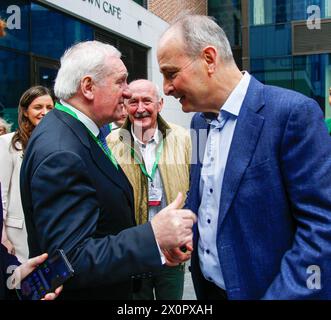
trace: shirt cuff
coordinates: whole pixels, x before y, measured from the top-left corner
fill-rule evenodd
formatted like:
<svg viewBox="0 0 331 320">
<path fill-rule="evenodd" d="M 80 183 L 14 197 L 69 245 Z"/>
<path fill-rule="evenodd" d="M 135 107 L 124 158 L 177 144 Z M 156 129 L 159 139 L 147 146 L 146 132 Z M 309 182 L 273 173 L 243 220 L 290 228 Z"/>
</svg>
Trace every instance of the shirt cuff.
<svg viewBox="0 0 331 320">
<path fill-rule="evenodd" d="M 160 248 L 160 247 L 157 241 L 156 240 L 157 245 L 160 255 L 162 265 L 165 265 L 166 263 L 166 259 Z"/>
</svg>

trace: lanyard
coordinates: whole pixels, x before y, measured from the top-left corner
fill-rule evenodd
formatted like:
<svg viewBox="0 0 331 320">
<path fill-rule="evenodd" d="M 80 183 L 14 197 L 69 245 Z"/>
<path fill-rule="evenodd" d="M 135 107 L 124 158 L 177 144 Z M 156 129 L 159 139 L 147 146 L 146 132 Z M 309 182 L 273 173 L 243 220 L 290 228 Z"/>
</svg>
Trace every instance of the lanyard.
<svg viewBox="0 0 331 320">
<path fill-rule="evenodd" d="M 150 175 L 148 173 L 145 166 L 139 159 L 134 148 L 131 147 L 131 153 L 134 158 L 139 165 L 143 174 L 152 182 L 154 178 L 156 172 L 163 148 L 163 138 L 160 143 L 156 152 L 156 158 L 152 168 L 152 171 Z"/>
<path fill-rule="evenodd" d="M 118 171 L 118 164 L 110 149 L 106 150 L 101 141 L 96 137 L 94 135 L 90 130 L 86 127 L 90 135 L 93 139 L 99 146 L 103 151 L 116 168 Z M 57 103 L 56 102 L 55 108 L 66 113 L 70 115 L 79 121 L 80 121 L 76 113 L 69 108 L 61 104 Z"/>
</svg>

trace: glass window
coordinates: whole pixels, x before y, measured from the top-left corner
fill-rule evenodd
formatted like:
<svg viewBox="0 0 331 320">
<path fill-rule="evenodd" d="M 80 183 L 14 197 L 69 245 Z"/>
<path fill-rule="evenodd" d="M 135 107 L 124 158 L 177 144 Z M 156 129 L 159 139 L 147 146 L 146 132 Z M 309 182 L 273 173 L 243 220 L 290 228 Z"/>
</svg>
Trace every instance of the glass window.
<svg viewBox="0 0 331 320">
<path fill-rule="evenodd" d="M 318 102 L 324 111 L 326 102 L 325 98 L 326 92 L 326 87 L 328 84 L 331 85 L 329 75 L 328 54 L 319 54 L 321 55 L 298 56 L 293 58 L 294 76 L 294 90 L 298 91 L 312 98 Z"/>
<path fill-rule="evenodd" d="M 309 6 L 318 6 L 320 10 L 320 17 L 322 18 L 331 16 L 331 10 L 330 5 L 331 7 L 331 1 L 329 0 L 292 0 L 293 2 L 293 15 L 292 13 L 293 20 L 305 20 L 312 14 L 307 12 Z"/>
<path fill-rule="evenodd" d="M 0 102 L 4 105 L 5 109 L 4 113 L 5 117 L 13 123 L 17 124 L 17 110 L 19 98 L 26 89 L 29 88 L 29 72 L 30 74 L 29 65 L 29 57 L 24 55 L 18 54 L 11 51 L 4 50 L 0 50 L 0 74 L 5 76 L 5 80 L 1 80 L 0 93 Z"/>
<path fill-rule="evenodd" d="M 11 48 L 24 51 L 29 51 L 29 21 L 30 5 L 27 1 L 23 1 L 1 0 L 0 7 L 0 17 L 7 22 L 7 33 L 6 37 L 0 39 L 0 46 Z"/>
<path fill-rule="evenodd" d="M 136 79 L 143 78 L 147 78 L 147 55 L 148 49 L 144 47 L 122 38 L 116 36 L 110 33 L 103 30 L 99 30 L 95 32 L 95 39 L 105 43 L 108 43 L 118 48 L 122 55 L 121 57 L 127 69 L 129 74 L 128 78 L 128 82 Z"/>
<path fill-rule="evenodd" d="M 147 8 L 147 1 L 145 0 L 132 0 L 145 8 Z"/>
<path fill-rule="evenodd" d="M 58 12 L 50 10 L 41 6 L 35 4 L 31 4 L 31 37 L 32 41 L 31 48 L 32 52 L 38 55 L 50 57 L 55 59 L 59 59 L 67 48 L 73 45 L 74 43 L 87 40 L 93 40 L 94 37 L 93 30 L 90 26 Z"/>
<path fill-rule="evenodd" d="M 208 15 L 215 17 L 218 24 L 222 27 L 226 34 L 230 42 L 231 46 L 241 46 L 241 1 L 224 2 L 217 0 L 208 0 Z"/>
<path fill-rule="evenodd" d="M 251 74 L 255 76 L 257 79 L 265 84 L 278 86 L 291 89 L 292 87 L 292 58 L 279 58 L 275 59 L 251 59 Z"/>
<path fill-rule="evenodd" d="M 279 25 L 265 26 L 256 26 L 250 28 L 250 54 L 252 58 L 265 57 L 278 56 L 291 55 L 291 33 L 292 33 L 290 24 L 277 24 Z"/>
<path fill-rule="evenodd" d="M 268 24 L 283 23 L 291 20 L 291 1 L 283 0 L 250 0 L 251 24 L 254 25 L 261 25 Z"/>
</svg>

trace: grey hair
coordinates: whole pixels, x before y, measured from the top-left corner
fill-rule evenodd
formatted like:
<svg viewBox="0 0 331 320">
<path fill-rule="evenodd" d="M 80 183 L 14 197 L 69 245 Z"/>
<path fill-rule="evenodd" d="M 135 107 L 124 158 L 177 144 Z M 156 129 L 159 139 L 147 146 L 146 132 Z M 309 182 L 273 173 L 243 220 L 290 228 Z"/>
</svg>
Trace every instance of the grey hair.
<svg viewBox="0 0 331 320">
<path fill-rule="evenodd" d="M 186 52 L 190 57 L 195 58 L 201 53 L 202 49 L 209 45 L 215 46 L 223 60 L 230 62 L 234 61 L 230 43 L 224 31 L 215 21 L 212 17 L 200 15 L 191 15 L 185 14 L 178 17 L 165 32 L 178 28 L 181 33 Z"/>
<path fill-rule="evenodd" d="M 0 117 L 0 127 L 4 128 L 5 129 L 5 133 L 10 133 L 11 131 L 12 124 L 7 122 L 6 120 Z"/>
<path fill-rule="evenodd" d="M 55 81 L 54 92 L 57 98 L 62 99 L 68 99 L 75 95 L 80 85 L 80 81 L 84 76 L 89 75 L 93 78 L 94 81 L 98 83 L 111 74 L 112 71 L 105 67 L 105 59 L 108 57 L 113 57 L 120 58 L 121 54 L 114 46 L 97 41 L 85 41 L 77 44 L 68 49 L 61 58 L 61 66 L 59 70 Z"/>
</svg>

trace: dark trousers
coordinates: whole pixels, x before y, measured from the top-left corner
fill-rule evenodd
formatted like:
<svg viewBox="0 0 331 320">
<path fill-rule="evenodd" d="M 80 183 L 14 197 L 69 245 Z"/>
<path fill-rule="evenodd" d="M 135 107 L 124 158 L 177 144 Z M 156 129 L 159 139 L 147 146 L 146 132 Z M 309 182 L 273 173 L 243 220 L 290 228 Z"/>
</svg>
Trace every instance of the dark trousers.
<svg viewBox="0 0 331 320">
<path fill-rule="evenodd" d="M 185 266 L 183 265 L 178 265 L 180 266 L 172 267 L 165 266 L 160 272 L 156 273 L 155 272 L 151 278 L 141 280 L 141 286 L 138 292 L 134 292 L 133 297 L 134 300 L 181 300 L 183 295 Z"/>
<path fill-rule="evenodd" d="M 226 291 L 222 289 L 213 283 L 209 281 L 205 280 L 204 287 L 204 294 L 205 300 L 228 300 L 227 296 Z"/>
<path fill-rule="evenodd" d="M 196 295 L 198 300 L 228 300 L 227 296 L 226 291 L 222 289 L 212 282 L 205 279 L 200 270 L 200 268 L 199 267 L 196 273 L 195 272 L 195 277 L 193 278 L 193 282 L 195 287 Z"/>
</svg>

